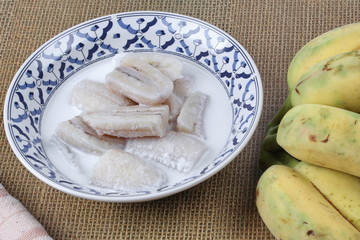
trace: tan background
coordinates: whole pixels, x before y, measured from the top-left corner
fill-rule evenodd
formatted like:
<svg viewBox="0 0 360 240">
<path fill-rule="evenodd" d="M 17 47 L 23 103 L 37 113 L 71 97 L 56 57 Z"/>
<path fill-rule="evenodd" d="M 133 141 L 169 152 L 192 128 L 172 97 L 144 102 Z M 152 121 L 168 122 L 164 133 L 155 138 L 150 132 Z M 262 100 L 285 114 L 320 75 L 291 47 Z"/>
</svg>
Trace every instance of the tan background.
<svg viewBox="0 0 360 240">
<path fill-rule="evenodd" d="M 3 129 L 0 132 L 1 161 L 0 166 L 0 181 L 11 194 L 22 202 L 25 206 L 40 222 L 54 239 L 219 239 L 273 239 L 258 215 L 254 202 L 254 192 L 259 175 L 258 162 L 259 148 L 266 124 L 279 108 L 287 93 L 286 82 L 287 66 L 297 50 L 309 40 L 326 31 L 345 24 L 359 21 L 360 13 L 360 1 L 354 0 L 196 0 L 183 1 L 157 0 L 111 0 L 107 1 L 41 0 L 0 0 L 0 72 L 1 106 L 2 108 L 7 89 L 15 73 L 28 56 L 47 40 L 66 29 L 87 20 L 109 14 L 128 11 L 145 10 L 166 11 L 188 15 L 208 22 L 224 30 L 240 42 L 252 56 L 258 67 L 262 77 L 264 89 L 264 109 L 258 129 L 246 148 L 234 161 L 214 177 L 191 189 L 168 198 L 155 201 L 134 204 L 97 202 L 74 197 L 53 189 L 36 178 L 25 169 L 13 154 L 7 142 Z"/>
</svg>

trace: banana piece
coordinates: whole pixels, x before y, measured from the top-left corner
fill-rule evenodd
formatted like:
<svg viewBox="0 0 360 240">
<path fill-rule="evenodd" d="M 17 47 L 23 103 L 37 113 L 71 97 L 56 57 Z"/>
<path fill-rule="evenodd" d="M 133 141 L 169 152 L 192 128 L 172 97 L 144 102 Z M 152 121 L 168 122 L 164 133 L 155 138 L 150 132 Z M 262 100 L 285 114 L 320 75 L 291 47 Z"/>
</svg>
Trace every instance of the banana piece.
<svg viewBox="0 0 360 240">
<path fill-rule="evenodd" d="M 125 57 L 125 61 L 138 62 L 144 62 L 149 64 L 161 71 L 164 75 L 168 77 L 173 81 L 183 78 L 183 66 L 182 62 L 174 58 L 164 54 L 151 52 L 153 53 L 137 53 L 127 54 Z"/>
<path fill-rule="evenodd" d="M 150 190 L 159 188 L 167 182 L 167 178 L 164 172 L 149 162 L 134 155 L 121 150 L 110 150 L 103 154 L 95 166 L 91 174 L 90 181 L 92 185 L 118 190 L 123 190 L 127 191 L 132 190 Z"/>
<path fill-rule="evenodd" d="M 192 79 L 182 78 L 180 78 L 173 81 L 174 85 L 173 93 L 169 96 L 169 98 L 162 104 L 167 104 L 169 107 L 170 114 L 170 118 L 169 119 L 171 123 L 176 124 L 177 117 L 179 116 L 181 110 L 183 105 L 187 98 L 192 92 L 193 86 L 194 85 Z"/>
<path fill-rule="evenodd" d="M 169 97 L 163 104 L 169 106 L 169 119 L 170 123 L 174 123 L 175 124 L 184 103 L 184 100 L 178 96 L 174 94 L 171 94 Z"/>
<path fill-rule="evenodd" d="M 291 62 L 288 69 L 287 82 L 290 91 L 295 87 L 296 83 L 303 74 L 311 67 L 315 64 L 323 60 L 341 53 L 347 52 L 355 50 L 360 50 L 360 45 L 358 40 L 360 39 L 360 23 L 353 23 L 332 30 L 322 34 L 309 42 L 300 49 L 294 57 Z"/>
<path fill-rule="evenodd" d="M 173 82 L 159 70 L 150 64 L 143 62 L 133 60 L 135 61 L 123 61 L 121 65 L 119 65 L 116 69 L 137 79 L 155 87 L 159 90 L 165 95 L 170 94 L 173 90 Z"/>
<path fill-rule="evenodd" d="M 267 227 L 276 239 L 293 240 L 303 239 L 305 240 L 312 239 L 355 240 L 360 239 L 360 232 L 341 215 L 323 196 L 312 184 L 311 182 L 299 173 L 289 167 L 280 165 L 274 165 L 266 170 L 260 178 L 257 185 L 256 192 L 256 203 L 259 213 Z"/>
<path fill-rule="evenodd" d="M 177 126 L 176 124 L 177 131 L 192 134 L 204 138 L 203 127 L 202 128 L 203 118 L 203 113 L 207 104 L 209 96 L 201 92 L 193 93 L 187 98 L 182 107 L 179 115 L 177 119 Z"/>
<path fill-rule="evenodd" d="M 95 130 L 98 135 L 100 135 L 129 138 L 138 137 L 143 137 L 152 136 L 161 137 L 165 135 L 168 127 L 169 112 L 169 108 L 167 105 L 153 106 L 143 106 L 136 105 L 132 106 L 127 106 L 119 108 L 115 111 L 93 112 L 86 112 L 80 115 L 81 119 L 90 127 Z"/>
<path fill-rule="evenodd" d="M 173 93 L 180 98 L 185 101 L 188 96 L 192 93 L 193 93 L 194 85 L 194 79 L 190 78 L 182 78 L 180 79 L 176 79 L 174 82 L 174 88 Z"/>
<path fill-rule="evenodd" d="M 160 164 L 178 171 L 184 173 L 190 172 L 196 164 L 208 150 L 207 144 L 199 138 L 190 134 L 170 131 L 163 137 L 159 138 L 155 137 L 141 138 L 136 138 L 128 139 L 125 147 L 125 151 L 135 154 L 145 159 L 160 163 Z"/>
<path fill-rule="evenodd" d="M 107 88 L 116 93 L 127 97 L 138 103 L 146 105 L 154 105 L 159 104 L 165 101 L 169 96 L 158 90 L 158 88 L 148 83 L 144 82 L 144 79 L 140 80 L 136 78 L 121 71 L 115 70 L 107 74 L 105 80 L 105 84 Z"/>
<path fill-rule="evenodd" d="M 110 149 L 123 149 L 125 145 L 125 139 L 118 138 L 114 138 L 103 136 L 99 136 L 94 133 L 89 131 L 85 128 L 83 124 L 79 125 L 79 121 L 76 116 L 75 118 L 65 121 L 59 123 L 56 128 L 55 133 L 57 138 L 68 145 L 76 148 L 82 151 L 91 153 L 100 154 L 105 152 Z"/>
<path fill-rule="evenodd" d="M 360 177 L 360 114 L 355 113 L 350 111 L 330 106 L 314 104 L 302 104 L 294 107 L 287 112 L 281 121 L 278 130 L 276 140 L 281 147 L 291 155 L 297 159 L 316 165 L 338 170 Z"/>
<path fill-rule="evenodd" d="M 112 110 L 116 109 L 121 106 L 134 105 L 133 101 L 121 95 L 115 93 L 107 89 L 104 83 L 96 82 L 88 79 L 84 79 L 75 85 L 71 95 L 71 103 L 79 108 L 79 109 L 84 110 L 101 111 Z"/>
<path fill-rule="evenodd" d="M 171 79 L 150 63 L 141 58 L 136 58 L 130 54 L 122 59 L 119 64 L 114 70 L 106 75 L 105 81 L 105 85 L 114 92 L 127 97 L 140 104 L 149 105 L 156 105 L 165 102 L 173 92 L 174 86 L 172 79 Z"/>
<path fill-rule="evenodd" d="M 305 73 L 299 80 L 291 92 L 291 102 L 293 106 L 300 105 L 298 104 L 313 103 L 334 106 L 356 112 L 360 112 L 360 62 L 360 51 L 350 51 L 352 52 L 343 53 L 327 59 L 316 64 Z"/>
<path fill-rule="evenodd" d="M 302 174 L 308 179 L 312 182 L 312 183 L 341 214 L 352 224 L 360 231 L 360 178 L 338 171 L 322 167 L 317 166 L 303 162 L 301 162 L 294 167 L 296 171 Z"/>
</svg>

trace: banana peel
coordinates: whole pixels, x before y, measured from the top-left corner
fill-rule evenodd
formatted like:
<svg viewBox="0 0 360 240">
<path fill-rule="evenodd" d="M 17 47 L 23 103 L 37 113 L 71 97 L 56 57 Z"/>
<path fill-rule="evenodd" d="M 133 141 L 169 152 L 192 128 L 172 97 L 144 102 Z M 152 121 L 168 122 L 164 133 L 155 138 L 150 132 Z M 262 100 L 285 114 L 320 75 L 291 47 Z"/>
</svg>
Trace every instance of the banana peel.
<svg viewBox="0 0 360 240">
<path fill-rule="evenodd" d="M 329 31 L 322 34 L 310 41 L 301 48 L 296 54 L 292 60 L 289 66 L 288 70 L 287 79 L 288 87 L 290 91 L 294 88 L 300 77 L 310 68 L 315 64 L 327 58 L 334 56 L 338 54 L 355 50 L 360 50 L 360 46 L 359 42 L 360 36 L 360 22 L 358 23 L 354 23 L 342 26 Z"/>
<path fill-rule="evenodd" d="M 337 107 L 351 111 L 360 113 L 360 62 L 360 51 L 358 50 L 339 54 L 324 60 L 316 64 L 305 72 L 300 78 L 291 92 L 291 102 L 292 106 L 311 103 L 327 105 Z"/>
<path fill-rule="evenodd" d="M 360 178 L 339 171 L 310 164 L 303 162 L 301 162 L 292 168 L 300 173 L 308 179 L 316 188 L 346 219 L 360 231 Z"/>
<path fill-rule="evenodd" d="M 360 232 L 336 210 L 315 187 L 307 178 L 292 168 L 282 165 L 273 165 L 265 171 L 259 180 L 256 190 L 256 203 L 259 213 L 269 230 L 274 235 L 276 239 L 290 240 L 305 239 L 315 239 L 354 240 L 360 239 Z"/>
<path fill-rule="evenodd" d="M 294 157 L 300 160 L 317 165 L 341 171 L 360 177 L 360 114 L 335 107 L 317 104 L 303 104 L 294 107 L 285 114 L 278 128 L 276 141 L 284 150 Z"/>
</svg>

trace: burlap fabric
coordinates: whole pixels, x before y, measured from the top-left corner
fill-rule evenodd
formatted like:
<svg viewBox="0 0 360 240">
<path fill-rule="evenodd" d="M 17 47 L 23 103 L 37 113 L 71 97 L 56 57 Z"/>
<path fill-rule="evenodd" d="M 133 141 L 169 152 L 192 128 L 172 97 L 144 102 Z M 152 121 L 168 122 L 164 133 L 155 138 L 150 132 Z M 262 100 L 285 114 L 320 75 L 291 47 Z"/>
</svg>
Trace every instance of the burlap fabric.
<svg viewBox="0 0 360 240">
<path fill-rule="evenodd" d="M 1 162 L 0 169 L 0 181 L 12 195 L 21 201 L 24 205 L 45 228 L 54 239 L 182 239 L 274 239 L 259 217 L 255 204 L 255 187 L 260 174 L 258 166 L 259 149 L 264 133 L 265 126 L 281 105 L 287 94 L 286 79 L 287 66 L 297 50 L 309 40 L 326 31 L 345 24 L 360 21 L 360 1 L 354 0 L 210 0 L 173 0 L 112 0 L 106 1 L 34 0 L 0 0 L 0 82 L 1 102 L 2 108 L 7 89 L 15 73 L 28 56 L 47 40 L 74 25 L 90 19 L 113 13 L 140 10 L 168 11 L 192 16 L 208 22 L 222 29 L 234 37 L 249 51 L 256 63 L 262 76 L 264 91 L 264 109 L 259 126 L 253 137 L 247 146 L 232 163 L 212 178 L 189 190 L 161 200 L 141 203 L 110 203 L 85 200 L 55 190 L 39 180 L 26 170 L 11 151 L 3 130 L 0 131 Z"/>
</svg>

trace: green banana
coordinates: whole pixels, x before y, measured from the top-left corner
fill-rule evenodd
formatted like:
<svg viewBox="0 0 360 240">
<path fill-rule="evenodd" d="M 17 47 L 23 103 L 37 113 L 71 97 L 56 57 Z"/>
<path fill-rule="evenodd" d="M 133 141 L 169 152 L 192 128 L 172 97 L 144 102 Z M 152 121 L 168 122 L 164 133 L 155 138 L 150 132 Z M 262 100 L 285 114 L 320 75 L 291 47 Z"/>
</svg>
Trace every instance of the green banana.
<svg viewBox="0 0 360 240">
<path fill-rule="evenodd" d="M 280 165 L 275 165 L 268 168 L 262 175 L 259 180 L 256 190 L 256 205 L 260 215 L 267 226 L 276 239 L 292 240 L 305 239 L 314 239 L 355 240 L 360 239 L 360 232 L 341 215 L 324 197 L 314 186 L 312 183 L 301 174 L 289 167 Z"/>
<path fill-rule="evenodd" d="M 317 165 L 335 169 L 341 171 L 360 177 L 360 114 L 334 107 L 324 105 L 312 104 L 302 104 L 294 107 L 286 113 L 280 123 L 277 134 L 277 141 L 280 146 L 291 155 L 297 159 Z"/>
<path fill-rule="evenodd" d="M 359 41 L 360 37 L 360 23 L 354 23 L 339 27 L 334 29 L 325 33 L 324 33 L 310 41 L 299 50 L 294 57 L 291 62 L 288 69 L 287 81 L 289 90 L 291 90 L 295 87 L 296 83 L 303 74 L 311 67 L 315 64 L 323 60 L 341 53 L 347 52 L 355 50 L 360 50 L 360 45 Z"/>
<path fill-rule="evenodd" d="M 316 64 L 308 70 L 300 78 L 291 92 L 291 102 L 292 106 L 309 103 L 321 104 L 333 106 L 356 112 L 360 112 L 360 61 L 360 51 L 353 51 L 351 52 L 343 53 L 324 60 Z"/>
<path fill-rule="evenodd" d="M 332 203 L 341 214 L 353 225 L 360 231 L 360 178 L 338 171 L 327 168 L 317 166 L 303 162 L 301 162 L 294 167 L 296 171 L 302 174 L 311 181 L 314 186 L 325 196 L 328 201 Z"/>
</svg>

